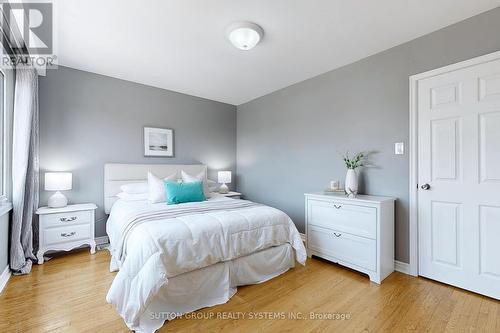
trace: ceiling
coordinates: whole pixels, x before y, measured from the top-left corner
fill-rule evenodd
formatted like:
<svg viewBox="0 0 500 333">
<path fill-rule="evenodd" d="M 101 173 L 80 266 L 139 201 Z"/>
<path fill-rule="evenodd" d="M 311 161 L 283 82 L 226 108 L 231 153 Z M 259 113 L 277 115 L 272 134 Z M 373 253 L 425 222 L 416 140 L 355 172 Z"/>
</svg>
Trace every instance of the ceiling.
<svg viewBox="0 0 500 333">
<path fill-rule="evenodd" d="M 59 64 L 70 67 L 232 104 L 238 105 L 290 85 L 353 62 L 493 8 L 500 5 L 500 0 L 257 0 L 155 0 L 57 0 L 56 4 Z M 265 34 L 263 41 L 250 51 L 241 51 L 232 46 L 225 36 L 225 29 L 230 23 L 241 20 L 253 21 L 263 27 Z"/>
</svg>

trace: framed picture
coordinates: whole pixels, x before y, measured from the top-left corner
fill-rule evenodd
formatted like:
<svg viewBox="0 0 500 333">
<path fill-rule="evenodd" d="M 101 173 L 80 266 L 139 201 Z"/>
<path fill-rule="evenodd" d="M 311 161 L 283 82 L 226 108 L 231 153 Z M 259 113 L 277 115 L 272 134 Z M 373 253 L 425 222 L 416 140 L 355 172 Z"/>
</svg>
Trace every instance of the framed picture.
<svg viewBox="0 0 500 333">
<path fill-rule="evenodd" d="M 164 128 L 144 127 L 144 156 L 163 157 L 173 157 L 174 153 L 173 130 Z"/>
</svg>

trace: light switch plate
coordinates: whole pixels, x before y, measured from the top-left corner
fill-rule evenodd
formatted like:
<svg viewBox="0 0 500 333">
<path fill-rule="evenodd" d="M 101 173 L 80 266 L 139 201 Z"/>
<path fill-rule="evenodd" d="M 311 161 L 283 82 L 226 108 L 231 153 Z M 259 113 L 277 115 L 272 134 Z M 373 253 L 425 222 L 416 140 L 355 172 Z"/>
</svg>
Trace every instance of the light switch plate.
<svg viewBox="0 0 500 333">
<path fill-rule="evenodd" d="M 397 142 L 399 143 L 395 143 L 395 154 L 398 155 L 403 155 L 404 153 L 404 143 L 402 142 Z"/>
</svg>

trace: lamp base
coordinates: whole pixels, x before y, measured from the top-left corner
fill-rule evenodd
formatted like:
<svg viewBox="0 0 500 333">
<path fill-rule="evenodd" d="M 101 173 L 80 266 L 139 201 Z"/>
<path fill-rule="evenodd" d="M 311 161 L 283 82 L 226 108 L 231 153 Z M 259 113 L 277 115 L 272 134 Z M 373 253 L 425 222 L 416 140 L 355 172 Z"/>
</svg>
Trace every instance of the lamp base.
<svg viewBox="0 0 500 333">
<path fill-rule="evenodd" d="M 48 207 L 53 208 L 59 208 L 67 206 L 68 201 L 65 195 L 64 195 L 59 191 L 56 192 L 56 193 L 51 196 L 48 200 Z"/>
<path fill-rule="evenodd" d="M 227 185 L 223 183 L 220 187 L 219 189 L 219 193 L 222 194 L 227 194 L 229 191 L 229 189 Z"/>
</svg>

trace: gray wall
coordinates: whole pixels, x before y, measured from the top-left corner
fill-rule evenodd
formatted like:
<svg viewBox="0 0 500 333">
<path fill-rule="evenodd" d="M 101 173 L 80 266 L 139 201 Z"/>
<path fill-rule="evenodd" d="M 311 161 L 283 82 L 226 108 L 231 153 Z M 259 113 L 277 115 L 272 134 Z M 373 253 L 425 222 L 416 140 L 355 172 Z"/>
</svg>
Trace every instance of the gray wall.
<svg viewBox="0 0 500 333">
<path fill-rule="evenodd" d="M 214 178 L 218 169 L 231 170 L 235 173 L 236 153 L 236 107 L 234 106 L 91 73 L 63 67 L 56 70 L 48 70 L 46 77 L 40 78 L 40 147 L 41 205 L 45 205 L 50 194 L 43 190 L 43 175 L 45 171 L 73 171 L 73 190 L 65 192 L 71 203 L 94 202 L 99 206 L 96 216 L 96 236 L 105 236 L 105 222 L 106 216 L 103 211 L 103 167 L 105 163 L 115 162 L 124 163 L 164 163 L 168 164 L 191 163 L 202 163 L 208 165 L 210 178 Z M 174 129 L 175 158 L 143 157 L 143 129 L 145 125 L 170 128 Z"/>
<path fill-rule="evenodd" d="M 500 7 L 493 10 L 370 57 L 238 106 L 237 125 L 237 144 L 238 188 L 247 198 L 282 209 L 290 215 L 300 230 L 304 232 L 304 192 L 321 190 L 328 186 L 330 180 L 337 179 L 344 181 L 345 169 L 337 152 L 346 150 L 357 151 L 376 150 L 371 159 L 376 167 L 362 170 L 362 192 L 369 194 L 397 196 L 396 215 L 396 258 L 407 263 L 409 257 L 408 194 L 408 155 L 393 155 L 394 143 L 404 141 L 407 145 L 409 135 L 408 76 L 495 51 L 500 50 Z"/>
</svg>

